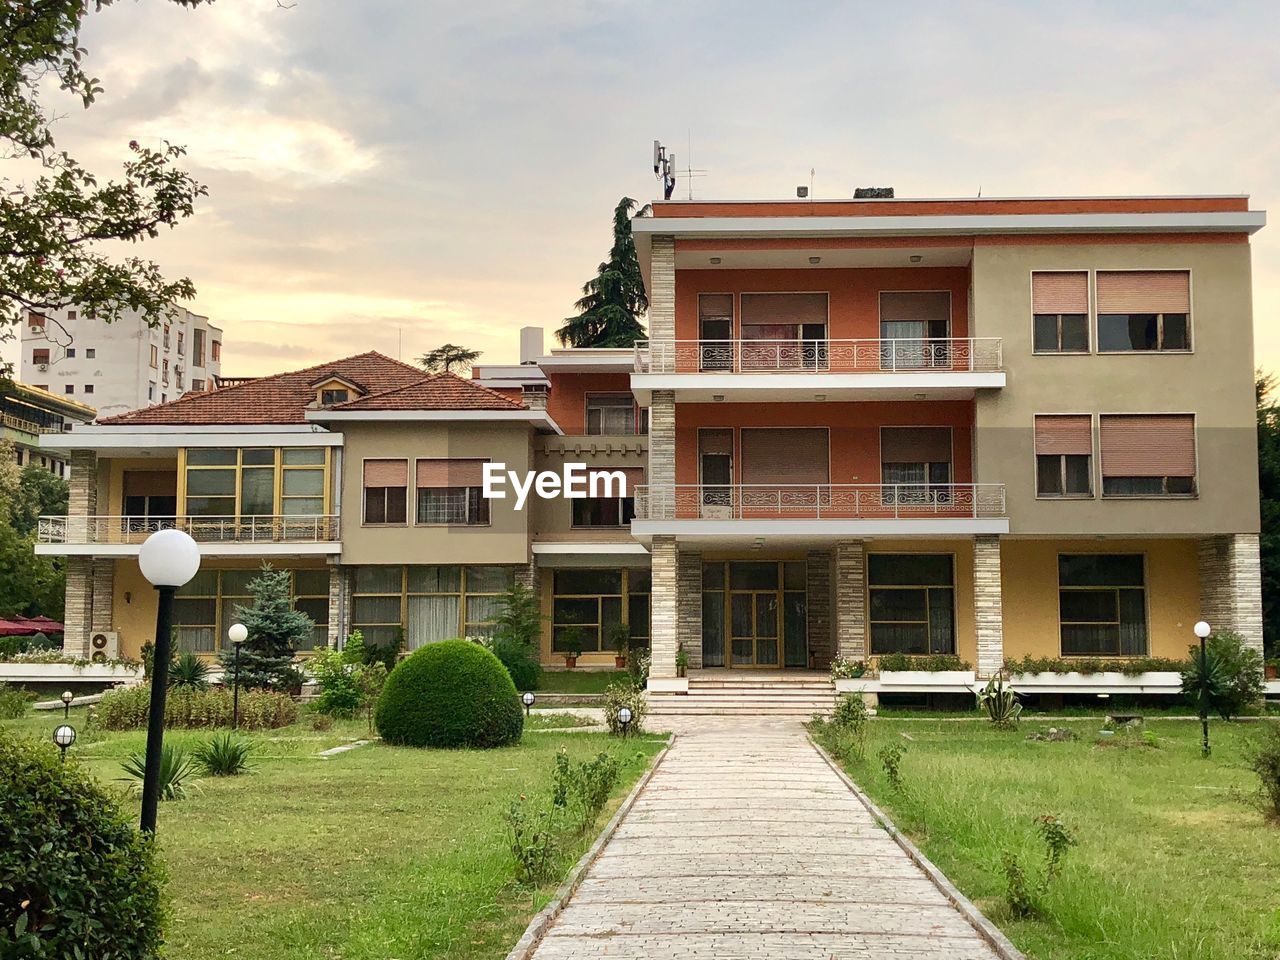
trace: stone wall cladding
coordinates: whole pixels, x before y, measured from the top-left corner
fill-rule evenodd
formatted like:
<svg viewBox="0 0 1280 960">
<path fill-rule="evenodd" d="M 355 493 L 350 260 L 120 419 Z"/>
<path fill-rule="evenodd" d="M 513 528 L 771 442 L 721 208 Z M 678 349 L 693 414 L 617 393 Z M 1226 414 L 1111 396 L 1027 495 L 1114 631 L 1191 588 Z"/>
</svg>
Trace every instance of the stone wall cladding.
<svg viewBox="0 0 1280 960">
<path fill-rule="evenodd" d="M 85 658 L 89 657 L 89 639 L 93 618 L 93 560 L 86 557 L 68 557 L 66 561 L 66 584 L 64 622 L 65 628 L 63 650 L 69 656 Z"/>
<path fill-rule="evenodd" d="M 94 451 L 77 450 L 72 452 L 70 465 L 68 515 L 75 517 L 94 516 L 97 512 L 97 457 Z"/>
<path fill-rule="evenodd" d="M 835 549 L 836 615 L 835 646 L 838 657 L 865 660 L 868 655 L 866 639 L 865 546 L 861 540 L 838 542 Z"/>
<path fill-rule="evenodd" d="M 679 548 L 678 553 L 677 586 L 678 640 L 688 655 L 688 665 L 690 669 L 701 669 L 702 662 L 702 552 Z"/>
<path fill-rule="evenodd" d="M 808 551 L 806 560 L 807 612 L 807 630 L 809 653 L 814 666 L 821 669 L 829 666 L 836 652 L 831 620 L 831 577 L 832 555 L 830 551 Z"/>
<path fill-rule="evenodd" d="M 678 549 L 674 536 L 662 535 L 651 538 L 651 676 L 667 678 L 676 676 L 676 652 L 679 639 L 678 614 Z"/>
<path fill-rule="evenodd" d="M 675 340 L 675 248 L 674 237 L 670 235 L 654 235 L 651 239 L 651 265 L 648 315 L 648 331 L 651 340 Z"/>
<path fill-rule="evenodd" d="M 1263 649 L 1261 574 L 1258 534 L 1235 534 L 1203 538 L 1198 542 L 1198 560 L 1201 596 L 1201 616 L 1216 630 L 1226 629 L 1239 633 L 1248 645 L 1261 653 Z"/>
<path fill-rule="evenodd" d="M 109 630 L 114 627 L 113 616 L 113 604 L 115 561 L 111 559 L 96 558 L 92 562 L 92 598 L 91 627 L 93 631 Z"/>
<path fill-rule="evenodd" d="M 977 673 L 983 677 L 991 676 L 1002 669 L 1004 660 L 1002 626 L 1003 622 L 1000 545 L 999 537 L 994 535 L 975 536 L 973 545 L 975 618 L 977 637 Z"/>
<path fill-rule="evenodd" d="M 347 570 L 337 564 L 329 566 L 328 624 L 327 633 L 327 642 L 331 647 L 338 648 L 345 644 L 346 634 L 345 626 L 347 622 L 345 606 L 347 592 Z"/>
</svg>

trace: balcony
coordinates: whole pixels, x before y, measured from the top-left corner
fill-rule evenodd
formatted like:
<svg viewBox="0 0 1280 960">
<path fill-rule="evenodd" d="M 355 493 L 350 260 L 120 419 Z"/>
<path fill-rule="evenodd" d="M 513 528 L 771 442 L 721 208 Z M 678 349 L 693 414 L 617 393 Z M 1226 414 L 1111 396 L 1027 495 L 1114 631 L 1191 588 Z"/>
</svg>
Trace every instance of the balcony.
<svg viewBox="0 0 1280 960">
<path fill-rule="evenodd" d="M 728 540 L 769 536 L 771 542 L 788 535 L 812 539 L 882 535 L 894 536 L 1008 533 L 1004 484 L 800 484 L 792 485 L 642 485 L 635 487 L 635 516 L 632 533 L 642 538 L 658 534 L 674 534 L 683 539 Z"/>
<path fill-rule="evenodd" d="M 646 405 L 653 389 L 677 390 L 679 400 L 704 401 L 718 398 L 751 401 L 759 399 L 923 399 L 971 398 L 975 390 L 1005 386 L 1000 338 L 929 338 L 919 339 L 715 340 L 639 340 L 634 347 L 633 389 Z"/>
<path fill-rule="evenodd" d="M 335 515 L 298 516 L 293 515 L 229 517 L 201 516 L 160 517 L 98 516 L 42 516 L 38 523 L 36 553 L 48 555 L 135 556 L 141 544 L 150 534 L 162 529 L 181 529 L 201 545 L 201 554 L 207 556 L 287 556 L 337 554 L 341 551 L 339 518 Z"/>
</svg>

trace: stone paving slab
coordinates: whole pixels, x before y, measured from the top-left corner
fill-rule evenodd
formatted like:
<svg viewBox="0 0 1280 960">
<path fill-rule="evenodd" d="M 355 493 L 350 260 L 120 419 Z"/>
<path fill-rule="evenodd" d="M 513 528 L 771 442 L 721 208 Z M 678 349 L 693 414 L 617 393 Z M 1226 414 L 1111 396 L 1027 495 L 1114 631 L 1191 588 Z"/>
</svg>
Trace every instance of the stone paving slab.
<svg viewBox="0 0 1280 960">
<path fill-rule="evenodd" d="M 676 718 L 679 737 L 534 951 L 533 960 L 869 960 L 995 960 L 997 954 L 939 889 L 888 834 L 807 741 L 800 723 L 772 718 Z"/>
</svg>

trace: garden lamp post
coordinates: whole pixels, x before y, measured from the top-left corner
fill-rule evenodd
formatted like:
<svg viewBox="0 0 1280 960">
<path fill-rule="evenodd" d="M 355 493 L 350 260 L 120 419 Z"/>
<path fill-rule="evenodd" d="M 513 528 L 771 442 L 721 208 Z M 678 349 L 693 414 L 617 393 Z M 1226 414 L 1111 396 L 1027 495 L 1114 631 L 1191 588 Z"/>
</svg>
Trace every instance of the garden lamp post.
<svg viewBox="0 0 1280 960">
<path fill-rule="evenodd" d="M 233 729 L 238 729 L 238 701 L 240 650 L 248 635 L 247 627 L 237 622 L 228 629 L 228 637 L 233 646 Z"/>
<path fill-rule="evenodd" d="M 141 829 L 154 834 L 159 794 L 159 779 L 171 644 L 173 601 L 177 589 L 190 581 L 198 572 L 200 565 L 199 547 L 189 535 L 177 529 L 164 529 L 151 534 L 141 546 L 138 557 L 139 566 L 143 575 L 158 591 L 158 603 L 140 823 Z"/>
<path fill-rule="evenodd" d="M 521 700 L 525 707 L 527 718 L 530 714 L 531 708 L 536 701 L 536 697 L 534 693 L 529 690 L 522 695 Z"/>
<path fill-rule="evenodd" d="M 75 743 L 77 736 L 76 730 L 69 724 L 58 725 L 52 734 L 53 742 L 57 745 L 61 752 L 61 761 L 65 763 L 65 757 L 67 749 Z"/>
<path fill-rule="evenodd" d="M 626 706 L 622 706 L 618 712 L 618 720 L 622 730 L 623 737 L 628 736 L 628 729 L 633 717 L 632 710 Z"/>
<path fill-rule="evenodd" d="M 69 718 L 69 709 L 74 699 L 74 694 L 68 690 L 62 693 L 60 699 L 64 706 L 64 720 Z"/>
<path fill-rule="evenodd" d="M 1210 754 L 1209 727 L 1208 721 L 1209 711 L 1209 685 L 1207 651 L 1206 641 L 1212 630 L 1210 624 L 1204 621 L 1198 621 L 1194 627 L 1194 632 L 1199 640 L 1199 675 L 1200 687 L 1198 701 L 1198 706 L 1202 729 L 1202 755 L 1207 758 Z"/>
</svg>

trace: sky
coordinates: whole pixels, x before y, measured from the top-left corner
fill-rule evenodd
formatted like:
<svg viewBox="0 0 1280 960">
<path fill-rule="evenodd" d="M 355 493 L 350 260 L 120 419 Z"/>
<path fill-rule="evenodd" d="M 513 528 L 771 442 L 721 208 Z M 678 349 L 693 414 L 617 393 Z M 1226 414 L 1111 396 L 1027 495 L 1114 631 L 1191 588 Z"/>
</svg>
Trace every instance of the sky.
<svg viewBox="0 0 1280 960">
<path fill-rule="evenodd" d="M 558 327 L 609 248 L 612 208 L 624 194 L 645 203 L 659 195 L 650 160 L 655 137 L 706 174 L 692 180 L 696 199 L 787 198 L 813 174 L 815 198 L 849 197 L 858 185 L 892 185 L 902 197 L 1248 193 L 1255 209 L 1280 208 L 1280 3 L 1265 3 L 728 2 L 640 3 L 621 0 L 445 3 L 423 0 L 223 0 L 191 10 L 163 0 L 119 0 L 87 17 L 82 43 L 105 91 L 90 110 L 51 90 L 58 143 L 104 178 L 119 170 L 130 141 L 185 144 L 188 169 L 210 188 L 196 215 L 159 239 L 118 252 L 154 258 L 170 276 L 190 276 L 198 291 L 190 307 L 225 328 L 224 375 L 261 375 L 373 349 L 409 360 L 446 341 L 483 351 L 482 362 L 516 362 L 519 327 Z M 1280 222 L 1253 238 L 1256 349 L 1259 364 L 1280 370 Z"/>
</svg>

